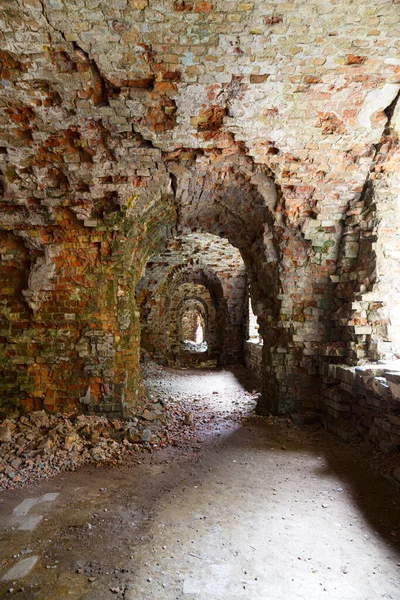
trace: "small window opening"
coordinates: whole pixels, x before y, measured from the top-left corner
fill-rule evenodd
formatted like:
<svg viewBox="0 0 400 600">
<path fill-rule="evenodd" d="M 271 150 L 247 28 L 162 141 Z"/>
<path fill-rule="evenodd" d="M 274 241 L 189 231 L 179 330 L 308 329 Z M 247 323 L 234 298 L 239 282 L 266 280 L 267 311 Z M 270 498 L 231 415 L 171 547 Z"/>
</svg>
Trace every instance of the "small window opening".
<svg viewBox="0 0 400 600">
<path fill-rule="evenodd" d="M 203 324 L 202 324 L 199 319 L 199 322 L 197 326 L 195 337 L 195 340 L 194 340 L 197 344 L 201 344 L 204 340 L 204 331 Z"/>
<path fill-rule="evenodd" d="M 182 342 L 186 351 L 195 352 L 205 352 L 208 347 L 206 340 L 204 339 L 205 335 L 205 327 L 204 318 L 198 310 L 194 308 L 189 308 L 182 314 Z"/>
<path fill-rule="evenodd" d="M 259 344 L 263 344 L 262 339 L 259 333 L 259 327 L 256 316 L 253 311 L 251 302 L 251 298 L 249 296 L 248 309 L 248 341 Z"/>
</svg>

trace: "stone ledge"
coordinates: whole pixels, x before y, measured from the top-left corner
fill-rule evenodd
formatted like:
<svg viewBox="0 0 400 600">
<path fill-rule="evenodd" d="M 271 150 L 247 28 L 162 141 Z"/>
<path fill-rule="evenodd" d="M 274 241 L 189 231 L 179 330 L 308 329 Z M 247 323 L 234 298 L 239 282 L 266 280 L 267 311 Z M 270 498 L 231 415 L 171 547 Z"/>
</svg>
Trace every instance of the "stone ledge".
<svg viewBox="0 0 400 600">
<path fill-rule="evenodd" d="M 394 400 L 400 402 L 400 360 L 387 363 L 377 363 L 358 366 L 350 366 L 338 364 L 323 364 L 321 370 L 323 377 L 328 377 L 332 380 L 339 380 L 342 389 L 351 394 L 356 393 L 360 394 L 364 389 L 382 398 L 388 401 L 390 394 Z"/>
</svg>

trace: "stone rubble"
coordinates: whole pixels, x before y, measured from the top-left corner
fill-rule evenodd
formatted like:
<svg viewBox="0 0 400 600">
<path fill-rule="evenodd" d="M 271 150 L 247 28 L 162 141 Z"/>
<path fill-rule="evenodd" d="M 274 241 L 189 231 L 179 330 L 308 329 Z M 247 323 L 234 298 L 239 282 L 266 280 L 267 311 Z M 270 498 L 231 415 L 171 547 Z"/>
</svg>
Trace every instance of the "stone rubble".
<svg viewBox="0 0 400 600">
<path fill-rule="evenodd" d="M 199 353 L 206 352 L 208 348 L 208 344 L 204 341 L 200 343 L 193 342 L 189 340 L 186 340 L 182 342 L 182 348 L 185 352 L 194 353 Z"/>
<path fill-rule="evenodd" d="M 118 464 L 139 450 L 139 445 L 150 449 L 161 442 L 161 438 L 146 428 L 134 427 L 132 423 L 92 415 L 64 414 L 49 415 L 42 411 L 36 411 L 20 417 L 7 419 L 2 422 L 0 431 L 6 431 L 7 435 L 0 435 L 0 489 L 8 489 L 28 484 L 39 478 L 46 478 L 64 470 L 74 470 L 87 463 L 100 463 Z"/>
<path fill-rule="evenodd" d="M 103 416 L 74 413 L 50 414 L 43 411 L 36 411 L 17 417 L 4 419 L 0 424 L 0 490 L 11 489 L 29 484 L 38 479 L 51 477 L 62 471 L 73 471 L 86 464 L 105 464 L 113 466 L 131 461 L 139 452 L 152 452 L 169 444 L 180 445 L 197 440 L 199 430 L 217 422 L 234 423 L 247 416 L 253 410 L 255 394 L 243 393 L 233 401 L 237 408 L 234 413 L 218 408 L 218 400 L 213 400 L 216 406 L 211 412 L 207 403 L 196 407 L 198 396 L 195 390 L 190 398 L 180 397 L 179 393 L 173 397 L 166 391 L 171 377 L 166 370 L 148 359 L 142 367 L 148 389 L 148 394 L 153 403 L 152 410 L 145 409 L 140 419 L 134 418 L 129 420 L 111 419 Z"/>
</svg>

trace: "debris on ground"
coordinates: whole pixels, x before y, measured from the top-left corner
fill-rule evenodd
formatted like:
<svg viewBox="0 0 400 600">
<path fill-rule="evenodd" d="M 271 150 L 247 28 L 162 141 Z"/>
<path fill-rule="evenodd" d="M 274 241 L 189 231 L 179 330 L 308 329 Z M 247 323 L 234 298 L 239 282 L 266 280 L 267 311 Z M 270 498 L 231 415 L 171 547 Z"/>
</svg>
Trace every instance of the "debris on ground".
<svg viewBox="0 0 400 600">
<path fill-rule="evenodd" d="M 206 341 L 200 342 L 202 343 L 198 343 L 188 340 L 186 340 L 181 343 L 181 347 L 184 352 L 195 353 L 203 353 L 207 351 L 208 347 L 208 345 Z"/>
<path fill-rule="evenodd" d="M 11 489 L 29 484 L 38 479 L 48 478 L 62 471 L 73 471 L 86 464 L 100 464 L 117 465 L 127 462 L 141 452 L 150 452 L 167 445 L 175 446 L 197 441 L 199 429 L 229 421 L 238 421 L 252 412 L 255 405 L 254 394 L 244 392 L 231 398 L 229 402 L 234 405 L 227 406 L 224 395 L 216 400 L 214 395 L 211 407 L 209 396 L 194 391 L 192 396 L 182 395 L 175 388 L 173 371 L 160 366 L 148 359 L 143 366 L 143 375 L 152 405 L 144 410 L 140 417 L 127 420 L 112 420 L 102 416 L 75 413 L 63 414 L 49 414 L 44 411 L 37 411 L 14 418 L 5 419 L 0 424 L 0 489 Z M 169 391 L 171 383 L 173 388 Z"/>
<path fill-rule="evenodd" d="M 103 416 L 74 413 L 66 414 L 49 414 L 44 411 L 38 411 L 0 421 L 0 490 L 22 487 L 39 479 L 48 478 L 62 471 L 73 471 L 87 464 L 114 466 L 135 461 L 141 452 L 151 452 L 167 446 L 177 446 L 184 450 L 189 448 L 198 449 L 201 442 L 241 426 L 276 426 L 282 431 L 281 450 L 287 449 L 286 441 L 290 441 L 290 429 L 299 428 L 297 435 L 304 436 L 304 443 L 321 443 L 320 434 L 321 428 L 314 415 L 304 415 L 293 418 L 286 416 L 259 416 L 254 413 L 259 394 L 245 369 L 239 367 L 224 371 L 224 385 L 216 390 L 214 374 L 222 370 L 179 370 L 163 367 L 148 359 L 142 363 L 142 372 L 149 402 L 139 416 L 125 420 L 112 420 Z M 387 457 L 376 451 L 359 439 L 353 445 L 362 447 L 371 465 L 394 482 L 400 482 L 400 470 L 397 457 Z M 336 438 L 325 434 L 325 444 L 337 444 Z M 186 378 L 193 387 L 192 393 L 188 394 Z M 245 383 L 244 388 L 238 388 L 236 378 Z"/>
<path fill-rule="evenodd" d="M 1 429 L 7 429 L 9 435 L 0 437 L 0 489 L 9 489 L 31 483 L 36 479 L 49 477 L 63 470 L 74 470 L 86 463 L 102 463 L 117 464 L 138 451 L 143 444 L 149 447 L 162 443 L 162 437 L 145 428 L 141 430 L 129 421 L 113 420 L 94 415 L 64 414 L 51 415 L 43 411 L 36 411 L 20 417 L 3 421 Z"/>
</svg>

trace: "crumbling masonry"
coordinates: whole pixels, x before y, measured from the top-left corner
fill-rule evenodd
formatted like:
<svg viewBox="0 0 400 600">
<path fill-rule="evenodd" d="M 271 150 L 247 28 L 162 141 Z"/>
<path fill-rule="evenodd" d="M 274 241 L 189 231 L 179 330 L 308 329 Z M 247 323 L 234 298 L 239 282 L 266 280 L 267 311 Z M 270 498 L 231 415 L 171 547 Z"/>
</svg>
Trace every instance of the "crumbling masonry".
<svg viewBox="0 0 400 600">
<path fill-rule="evenodd" d="M 400 10 L 396 1 L 293 0 L 289 2 L 133 0 L 3 0 L 1 4 L 0 231 L 1 245 L 0 398 L 3 413 L 44 408 L 56 412 L 76 406 L 114 416 L 141 415 L 148 401 L 140 377 L 140 344 L 165 364 L 183 364 L 178 323 L 186 302 L 196 302 L 209 330 L 208 354 L 190 360 L 221 365 L 246 359 L 263 380 L 259 413 L 320 413 L 326 425 L 347 438 L 357 433 L 371 438 L 387 453 L 400 447 L 400 376 L 393 365 L 359 366 L 380 359 L 396 359 L 400 348 L 400 315 L 395 311 L 400 291 L 399 195 L 400 187 L 400 65 L 399 42 Z M 248 290 L 264 344 L 246 343 L 246 311 Z"/>
</svg>

